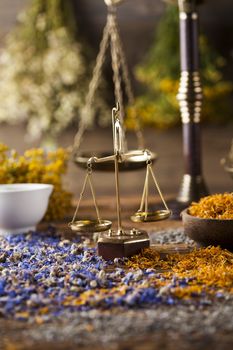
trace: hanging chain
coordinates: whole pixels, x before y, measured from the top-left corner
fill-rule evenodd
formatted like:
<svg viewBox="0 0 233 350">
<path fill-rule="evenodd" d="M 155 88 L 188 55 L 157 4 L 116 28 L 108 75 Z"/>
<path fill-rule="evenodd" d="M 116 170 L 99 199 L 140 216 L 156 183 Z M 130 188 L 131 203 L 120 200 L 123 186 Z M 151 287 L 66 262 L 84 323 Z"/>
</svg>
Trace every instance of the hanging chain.
<svg viewBox="0 0 233 350">
<path fill-rule="evenodd" d="M 125 112 L 123 106 L 122 82 L 121 77 L 121 72 L 120 59 L 119 52 L 117 44 L 117 40 L 116 25 L 115 26 L 116 20 L 116 8 L 112 6 L 113 7 L 109 7 L 109 19 L 110 23 L 109 28 L 110 31 L 111 49 L 112 66 L 113 74 L 114 88 L 116 104 L 119 103 L 120 107 L 120 112 L 119 117 L 122 127 L 122 131 L 124 143 L 124 149 L 126 152 L 127 148 L 127 143 L 125 135 L 125 131 L 124 122 Z"/>
<path fill-rule="evenodd" d="M 102 71 L 103 65 L 105 61 L 106 53 L 108 48 L 109 42 L 109 20 L 107 20 L 107 22 L 103 32 L 103 36 L 102 40 L 100 44 L 100 48 L 99 53 L 97 57 L 95 66 L 93 71 L 93 75 L 89 85 L 88 92 L 86 96 L 85 104 L 83 108 L 83 113 L 88 113 L 89 108 L 92 106 L 94 99 L 96 91 L 98 87 Z M 81 118 L 78 132 L 75 136 L 74 141 L 74 152 L 78 150 L 82 141 L 82 138 L 87 126 L 86 123 L 86 118 Z"/>
<path fill-rule="evenodd" d="M 145 212 L 147 212 L 148 205 L 148 194 L 149 178 L 149 171 L 148 164 L 146 170 L 146 175 L 144 185 L 142 197 L 140 206 L 139 211 L 142 212 L 144 206 L 147 207 L 146 209 L 145 207 Z"/>
<path fill-rule="evenodd" d="M 74 223 L 77 216 L 77 215 L 80 205 L 82 199 L 85 191 L 87 182 L 88 180 L 89 174 L 87 173 L 85 177 L 84 183 L 81 191 L 77 206 L 72 220 L 70 224 L 73 224 Z"/>
<path fill-rule="evenodd" d="M 97 203 L 96 196 L 92 180 L 92 169 L 91 158 L 88 162 L 87 169 L 87 173 L 85 177 L 84 182 L 80 195 L 76 209 L 72 220 L 70 224 L 71 225 L 75 222 L 80 205 L 82 199 L 86 188 L 87 182 L 89 182 L 90 187 L 93 200 L 96 212 L 98 222 L 100 223 L 101 221 L 99 210 Z"/>
<path fill-rule="evenodd" d="M 147 218 L 148 212 L 148 200 L 149 182 L 149 175 L 151 175 L 154 183 L 161 199 L 163 203 L 165 208 L 169 211 L 169 209 L 164 198 L 157 181 L 152 168 L 152 161 L 149 159 L 148 158 L 147 165 L 146 174 L 143 191 L 142 197 L 139 210 L 137 211 L 142 212 L 143 212 L 143 206 L 144 208 L 145 214 L 145 218 Z"/>
<path fill-rule="evenodd" d="M 120 113 L 120 121 L 123 122 L 124 111 L 123 106 L 123 96 L 121 87 L 122 85 L 120 70 L 120 66 L 119 53 L 117 46 L 116 35 L 115 27 L 116 17 L 116 11 L 115 7 L 112 7 L 109 11 L 109 24 L 110 22 L 109 28 L 110 32 L 111 48 L 112 68 L 113 72 L 114 88 L 116 104 L 119 103 L 121 112 Z"/>
<path fill-rule="evenodd" d="M 154 182 L 158 192 L 163 203 L 165 208 L 169 211 L 169 209 L 166 203 L 162 193 L 159 186 L 155 176 L 152 168 L 152 164 L 149 164 L 149 169 Z"/>
<path fill-rule="evenodd" d="M 91 160 L 89 160 L 88 165 L 88 167 L 89 183 L 92 195 L 95 208 L 98 222 L 100 223 L 101 219 L 100 218 L 99 209 L 97 203 L 96 196 L 93 185 L 92 180 L 92 167 Z"/>
<path fill-rule="evenodd" d="M 76 153 L 80 147 L 84 133 L 88 125 L 87 118 L 85 116 L 90 112 L 90 108 L 93 103 L 96 91 L 99 85 L 102 70 L 106 57 L 107 50 L 109 45 L 109 38 L 111 45 L 111 51 L 113 76 L 115 95 L 116 102 L 119 102 L 121 108 L 120 119 L 123 126 L 124 124 L 124 116 L 123 101 L 121 73 L 122 68 L 122 76 L 125 86 L 126 94 L 129 102 L 133 107 L 135 100 L 128 68 L 118 28 L 116 16 L 116 6 L 110 1 L 111 5 L 107 3 L 108 5 L 108 13 L 107 22 L 103 32 L 103 37 L 100 46 L 99 54 L 98 54 L 93 72 L 92 79 L 91 79 L 86 97 L 84 106 L 81 112 L 82 116 L 80 120 L 79 129 L 74 138 L 73 152 Z M 144 147 L 144 139 L 140 128 L 140 124 L 136 116 L 136 112 L 132 114 L 135 122 L 135 130 L 138 142 L 138 147 L 143 150 Z M 127 149 L 125 134 L 125 127 L 123 129 L 125 144 L 125 149 Z"/>
<path fill-rule="evenodd" d="M 119 29 L 117 23 L 117 21 L 114 21 L 114 30 L 116 37 L 116 42 L 117 48 L 119 52 L 120 61 L 122 69 L 123 77 L 125 85 L 126 93 L 128 100 L 131 105 L 133 105 L 135 101 L 135 98 L 133 92 L 132 85 L 130 79 L 128 67 L 126 62 L 126 58 L 124 52 L 121 40 L 119 34 Z"/>
<path fill-rule="evenodd" d="M 127 62 L 123 48 L 122 42 L 119 34 L 119 30 L 118 25 L 116 20 L 114 23 L 114 28 L 116 36 L 116 42 L 119 53 L 120 60 L 122 69 L 123 78 L 125 86 L 126 95 L 129 102 L 130 106 L 134 106 L 135 102 L 135 97 L 133 91 L 130 75 L 128 67 Z M 136 114 L 134 110 L 133 113 L 133 117 L 135 124 L 135 130 L 138 142 L 139 149 L 144 149 L 145 145 L 143 134 L 141 130 L 141 126 Z"/>
</svg>

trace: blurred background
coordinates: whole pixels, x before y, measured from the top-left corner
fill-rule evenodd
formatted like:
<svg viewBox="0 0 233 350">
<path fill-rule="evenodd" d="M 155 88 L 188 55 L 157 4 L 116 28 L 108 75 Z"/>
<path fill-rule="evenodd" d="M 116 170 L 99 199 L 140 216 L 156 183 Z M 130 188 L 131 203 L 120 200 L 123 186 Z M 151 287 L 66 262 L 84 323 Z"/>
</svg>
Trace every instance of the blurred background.
<svg viewBox="0 0 233 350">
<path fill-rule="evenodd" d="M 164 13 L 165 3 L 160 0 L 127 0 L 119 9 L 118 16 L 122 38 L 124 42 L 128 60 L 131 66 L 139 62 L 144 56 L 149 48 L 154 37 L 155 31 L 159 21 Z M 216 50 L 227 58 L 232 59 L 233 42 L 232 31 L 233 25 L 232 21 L 233 3 L 231 0 L 206 0 L 204 4 L 199 8 L 202 29 Z M 78 22 L 78 26 L 82 32 L 88 39 L 97 51 L 102 34 L 102 30 L 106 20 L 106 8 L 103 0 L 73 0 L 76 10 L 76 17 Z M 5 35 L 15 26 L 17 15 L 31 3 L 31 0 L 1 0 L 0 4 L 1 38 L 1 46 L 3 45 Z M 227 72 L 233 79 L 233 67 L 230 63 L 227 68 Z"/>
<path fill-rule="evenodd" d="M 65 147 L 72 145 L 75 133 L 79 127 L 81 112 L 106 19 L 107 10 L 103 0 L 0 0 L 0 141 L 21 152 L 28 148 L 42 145 L 53 148 L 57 146 Z M 158 153 L 159 159 L 156 165 L 158 179 L 165 194 L 176 194 L 183 172 L 181 125 L 178 106 L 176 100 L 179 78 L 179 42 L 177 6 L 174 1 L 150 0 L 128 0 L 118 7 L 118 21 L 136 95 L 136 108 L 144 129 L 147 147 Z M 206 0 L 200 7 L 200 16 L 201 36 L 200 41 L 203 83 L 205 99 L 203 113 L 203 158 L 205 178 L 211 192 L 232 191 L 232 181 L 220 164 L 220 159 L 228 154 L 233 133 L 233 106 L 232 102 L 233 80 L 233 2 L 229 0 Z M 95 104 L 96 109 L 89 119 L 90 129 L 85 133 L 82 147 L 92 149 L 111 149 L 112 145 L 111 131 L 109 124 L 111 117 L 111 109 L 114 102 L 113 93 L 112 74 L 109 58 L 103 69 L 103 76 Z M 122 182 L 122 192 L 126 195 L 140 195 L 142 189 L 144 173 L 140 171 L 135 174 L 126 173 Z M 65 181 L 68 188 L 77 195 L 81 186 L 79 179 L 85 174 L 71 162 Z M 109 195 L 114 194 L 113 175 L 97 173 L 98 194 Z M 129 143 L 135 146 L 134 127 L 130 107 L 127 111 L 126 123 L 129 129 Z"/>
</svg>

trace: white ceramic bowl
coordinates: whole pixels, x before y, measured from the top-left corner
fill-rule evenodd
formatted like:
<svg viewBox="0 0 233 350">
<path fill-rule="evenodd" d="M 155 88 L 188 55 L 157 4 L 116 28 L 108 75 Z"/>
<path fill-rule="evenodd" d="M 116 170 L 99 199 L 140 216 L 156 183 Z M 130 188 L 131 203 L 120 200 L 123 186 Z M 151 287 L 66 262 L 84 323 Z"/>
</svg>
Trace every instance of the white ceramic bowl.
<svg viewBox="0 0 233 350">
<path fill-rule="evenodd" d="M 35 230 L 36 226 L 41 220 L 45 214 L 48 206 L 48 201 L 53 189 L 53 185 L 47 184 L 37 184 L 30 183 L 26 184 L 14 184 L 0 185 L 0 235 L 11 233 L 15 234 L 27 232 L 31 230 Z"/>
</svg>

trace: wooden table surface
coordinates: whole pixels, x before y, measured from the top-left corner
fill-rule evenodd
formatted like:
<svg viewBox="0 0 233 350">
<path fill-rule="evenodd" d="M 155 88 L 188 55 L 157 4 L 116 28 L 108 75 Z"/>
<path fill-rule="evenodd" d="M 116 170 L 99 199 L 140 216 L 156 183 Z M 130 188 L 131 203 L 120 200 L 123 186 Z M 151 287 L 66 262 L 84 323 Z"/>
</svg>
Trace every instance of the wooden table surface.
<svg viewBox="0 0 233 350">
<path fill-rule="evenodd" d="M 119 340 L 118 344 L 108 344 L 104 345 L 95 344 L 95 350 L 105 349 L 124 350 L 130 349 L 135 350 L 144 350 L 161 349 L 165 350 L 176 349 L 180 350 L 185 349 L 222 349 L 230 349 L 229 346 L 233 345 L 232 337 L 227 334 L 217 334 L 213 341 L 207 337 L 204 338 L 194 334 L 192 338 L 186 339 L 179 334 L 175 334 L 175 339 L 162 332 L 157 332 L 157 334 L 150 334 L 145 338 L 138 337 L 127 342 Z M 71 341 L 59 343 L 54 338 L 48 343 L 43 338 L 35 341 L 27 338 L 21 334 L 25 329 L 32 330 L 39 325 L 29 325 L 23 322 L 9 321 L 0 318 L 0 350 L 35 350 L 39 349 L 48 350 L 65 350 L 84 349 L 86 350 L 93 349 L 93 345 L 82 347 L 75 345 Z M 112 220 L 116 223 L 115 210 L 115 203 L 114 199 L 106 197 L 101 199 L 100 204 L 100 210 L 104 218 Z M 123 222 L 126 227 L 130 226 L 129 218 L 133 211 L 137 209 L 138 203 L 138 198 L 122 199 L 122 206 Z M 182 225 L 181 221 L 166 220 L 156 223 L 145 224 L 145 230 L 152 231 L 168 228 L 177 228 Z M 91 201 L 88 200 L 83 203 L 81 210 L 81 215 L 85 217 L 85 213 L 93 214 L 93 207 L 91 210 Z M 69 232 L 66 223 L 59 223 L 57 226 L 58 230 Z M 216 343 L 216 339 L 219 339 L 219 348 Z M 61 327 L 58 323 L 56 327 Z M 140 224 L 135 226 L 142 227 Z M 175 340 L 176 346 L 174 345 Z"/>
</svg>

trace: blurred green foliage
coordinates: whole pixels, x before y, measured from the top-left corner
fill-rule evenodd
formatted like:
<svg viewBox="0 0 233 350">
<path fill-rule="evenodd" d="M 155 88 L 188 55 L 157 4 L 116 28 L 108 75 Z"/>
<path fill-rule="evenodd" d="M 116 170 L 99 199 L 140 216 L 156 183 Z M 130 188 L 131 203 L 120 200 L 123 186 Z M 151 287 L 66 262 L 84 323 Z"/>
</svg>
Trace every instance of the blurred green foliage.
<svg viewBox="0 0 233 350">
<path fill-rule="evenodd" d="M 178 7 L 170 3 L 166 5 L 165 12 L 156 30 L 156 34 L 155 39 L 144 61 L 136 67 L 135 72 L 136 77 L 142 84 L 145 92 L 137 98 L 136 103 L 137 112 L 143 125 L 152 125 L 159 128 L 165 128 L 177 125 L 180 121 L 180 116 L 178 103 L 176 99 L 176 95 L 178 91 L 180 74 L 179 37 L 179 24 Z M 204 100 L 202 118 L 203 120 L 213 122 L 224 122 L 232 120 L 233 114 L 232 104 L 230 98 L 233 90 L 233 86 L 232 82 L 224 80 L 222 70 L 226 63 L 224 59 L 209 46 L 206 36 L 201 33 L 200 38 L 201 70 L 201 75 L 203 84 Z M 133 127 L 133 121 L 129 108 L 127 123 L 128 127 Z"/>
<path fill-rule="evenodd" d="M 77 123 L 83 117 L 82 110 L 92 72 L 93 57 L 87 43 L 79 32 L 72 0 L 32 0 L 25 12 L 18 14 L 18 26 L 11 31 L 6 39 L 6 44 L 0 56 L 0 122 L 12 123 L 25 122 L 27 127 L 27 131 L 32 139 L 39 138 L 55 137 L 72 124 Z M 105 111 L 105 102 L 99 93 L 95 101 L 95 110 L 88 114 L 86 124 L 91 126 L 94 122 L 96 110 L 101 110 L 101 116 Z"/>
</svg>

